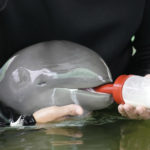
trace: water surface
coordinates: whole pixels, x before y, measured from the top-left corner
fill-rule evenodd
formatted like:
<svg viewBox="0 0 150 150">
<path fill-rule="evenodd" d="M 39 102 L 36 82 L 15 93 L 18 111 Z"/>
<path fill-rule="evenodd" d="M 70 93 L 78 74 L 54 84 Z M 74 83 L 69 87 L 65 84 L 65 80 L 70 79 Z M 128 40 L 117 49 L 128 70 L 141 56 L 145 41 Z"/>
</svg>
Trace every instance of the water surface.
<svg viewBox="0 0 150 150">
<path fill-rule="evenodd" d="M 93 117 L 89 117 L 85 119 L 70 120 L 59 123 L 54 123 L 36 127 L 16 128 L 0 128 L 0 150 L 150 150 L 150 121 L 135 121 L 126 119 L 122 117 L 117 113 L 111 110 L 105 111 L 99 111 L 94 113 Z"/>
</svg>

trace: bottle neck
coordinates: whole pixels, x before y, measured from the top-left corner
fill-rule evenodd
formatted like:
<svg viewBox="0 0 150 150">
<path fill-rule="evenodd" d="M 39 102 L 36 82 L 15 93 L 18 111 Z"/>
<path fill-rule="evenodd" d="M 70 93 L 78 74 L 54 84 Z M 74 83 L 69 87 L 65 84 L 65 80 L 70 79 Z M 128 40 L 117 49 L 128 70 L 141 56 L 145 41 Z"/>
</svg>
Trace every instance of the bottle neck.
<svg viewBox="0 0 150 150">
<path fill-rule="evenodd" d="M 107 84 L 94 88 L 95 91 L 98 92 L 104 93 L 113 94 L 113 84 Z"/>
<path fill-rule="evenodd" d="M 100 92 L 105 93 L 112 94 L 113 97 L 116 103 L 120 104 L 124 104 L 125 103 L 123 99 L 122 93 L 122 89 L 125 82 L 128 78 L 132 76 L 133 75 L 121 75 L 115 80 L 114 84 L 106 84 L 99 87 L 97 87 L 94 89 L 96 92 Z"/>
</svg>

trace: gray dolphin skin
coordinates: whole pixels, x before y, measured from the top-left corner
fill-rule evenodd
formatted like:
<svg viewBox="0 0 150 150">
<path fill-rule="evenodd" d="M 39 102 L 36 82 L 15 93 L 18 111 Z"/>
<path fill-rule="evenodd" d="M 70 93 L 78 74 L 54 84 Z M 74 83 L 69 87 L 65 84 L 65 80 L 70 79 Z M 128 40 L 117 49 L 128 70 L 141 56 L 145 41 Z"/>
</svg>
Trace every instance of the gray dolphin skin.
<svg viewBox="0 0 150 150">
<path fill-rule="evenodd" d="M 42 108 L 56 105 L 61 106 L 69 104 L 77 104 L 81 105 L 84 109 L 89 110 L 93 110 L 102 109 L 107 107 L 113 102 L 111 95 L 102 93 L 97 93 L 91 88 L 111 82 L 112 82 L 111 75 L 109 70 L 107 66 L 101 57 L 93 51 L 88 48 L 72 42 L 66 41 L 52 41 L 48 42 L 42 42 L 26 48 L 18 52 L 5 63 L 0 72 L 0 100 L 4 103 L 17 111 L 22 114 L 31 114 L 36 111 Z"/>
</svg>

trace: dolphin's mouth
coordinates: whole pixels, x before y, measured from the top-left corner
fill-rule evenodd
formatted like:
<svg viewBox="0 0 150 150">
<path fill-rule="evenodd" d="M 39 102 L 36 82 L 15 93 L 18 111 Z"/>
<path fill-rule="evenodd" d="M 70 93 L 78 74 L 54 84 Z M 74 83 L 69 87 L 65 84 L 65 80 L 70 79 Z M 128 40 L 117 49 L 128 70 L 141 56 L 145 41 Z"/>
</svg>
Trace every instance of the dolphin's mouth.
<svg viewBox="0 0 150 150">
<path fill-rule="evenodd" d="M 73 104 L 77 104 L 83 107 L 84 109 L 89 110 L 96 110 L 100 109 L 105 108 L 110 105 L 113 101 L 111 95 L 109 94 L 98 92 L 95 91 L 93 86 L 93 88 L 71 88 L 73 89 L 67 88 L 55 88 L 52 95 L 53 95 L 52 98 L 53 102 L 52 105 L 62 106 L 63 105 Z"/>
<path fill-rule="evenodd" d="M 80 88 L 76 90 L 85 91 L 91 93 L 92 93 L 95 94 L 93 93 L 98 94 L 102 94 L 101 92 L 98 92 L 93 89 L 95 88 Z M 103 95 L 104 94 L 106 93 L 103 93 Z"/>
<path fill-rule="evenodd" d="M 98 93 L 100 92 L 96 92 L 93 88 L 87 88 L 83 89 L 78 89 L 81 90 L 87 91 L 93 93 Z"/>
</svg>

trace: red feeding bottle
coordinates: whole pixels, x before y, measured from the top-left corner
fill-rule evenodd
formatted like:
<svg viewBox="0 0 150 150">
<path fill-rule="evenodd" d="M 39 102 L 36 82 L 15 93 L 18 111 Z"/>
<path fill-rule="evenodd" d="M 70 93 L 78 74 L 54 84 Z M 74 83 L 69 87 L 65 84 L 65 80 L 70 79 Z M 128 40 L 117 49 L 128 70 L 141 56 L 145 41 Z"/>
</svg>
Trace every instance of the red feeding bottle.
<svg viewBox="0 0 150 150">
<path fill-rule="evenodd" d="M 100 92 L 105 93 L 112 94 L 112 95 L 114 99 L 118 104 L 122 104 L 126 103 L 130 104 L 134 106 L 140 105 L 144 106 L 148 108 L 150 108 L 150 78 L 146 77 L 139 76 L 133 75 L 121 75 L 115 80 L 114 84 L 109 84 L 103 85 L 99 87 L 94 88 L 94 89 L 96 92 Z"/>
</svg>

